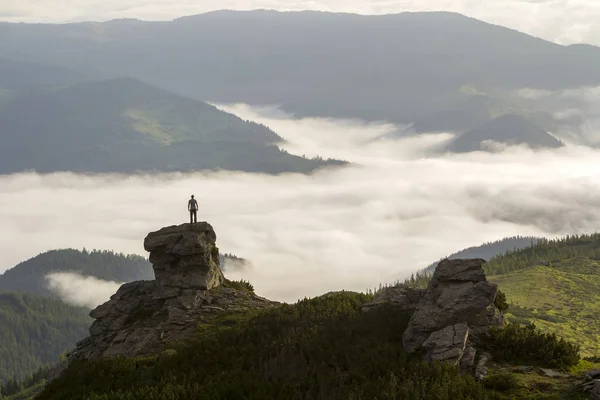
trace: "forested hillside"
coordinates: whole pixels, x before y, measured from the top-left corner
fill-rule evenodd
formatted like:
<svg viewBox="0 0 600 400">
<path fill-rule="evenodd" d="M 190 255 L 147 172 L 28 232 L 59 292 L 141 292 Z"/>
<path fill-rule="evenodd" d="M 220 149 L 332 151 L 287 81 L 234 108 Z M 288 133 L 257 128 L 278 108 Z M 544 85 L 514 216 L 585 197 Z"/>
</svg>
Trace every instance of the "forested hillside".
<svg viewBox="0 0 600 400">
<path fill-rule="evenodd" d="M 127 255 L 104 250 L 83 251 L 71 249 L 60 249 L 46 252 L 20 263 L 16 266 L 0 275 L 0 292 L 18 292 L 51 297 L 57 296 L 48 288 L 46 277 L 49 273 L 60 272 L 75 272 L 85 276 L 91 276 L 104 280 L 125 283 L 140 280 L 151 280 L 155 278 L 151 263 L 144 257 L 137 255 Z M 222 270 L 241 268 L 247 266 L 249 261 L 231 254 L 220 254 L 220 262 Z"/>
<path fill-rule="evenodd" d="M 277 145 L 281 138 L 266 126 L 250 122 L 219 110 L 214 106 L 170 93 L 129 78 L 87 82 L 64 87 L 45 86 L 5 92 L 0 108 L 0 124 L 4 128 L 0 141 L 0 173 L 11 173 L 29 170 L 40 172 L 68 171 L 81 172 L 123 173 L 216 170 L 220 169 L 270 173 L 293 172 L 309 172 L 326 165 L 343 165 L 340 161 L 304 158 L 282 151 Z"/>
<path fill-rule="evenodd" d="M 91 318 L 87 315 L 89 310 L 67 305 L 60 301 L 19 293 L 2 293 L 0 297 L 0 383 L 13 378 L 20 380 L 37 370 L 40 366 L 54 364 L 58 362 L 60 354 L 72 348 L 77 341 L 87 336 Z"/>
<path fill-rule="evenodd" d="M 0 292 L 18 292 L 44 296 L 55 296 L 47 287 L 46 277 L 49 273 L 58 272 L 77 272 L 83 275 L 96 277 L 105 280 L 120 282 L 128 282 L 138 280 L 149 280 L 155 278 L 151 266 L 147 259 L 140 256 L 119 254 L 109 251 L 82 251 L 71 249 L 49 251 L 27 260 L 8 270 L 0 276 Z"/>
<path fill-rule="evenodd" d="M 489 261 L 493 257 L 513 251 L 528 247 L 536 243 L 540 239 L 535 237 L 528 237 L 516 236 L 501 239 L 493 242 L 488 242 L 481 245 L 467 248 L 445 257 L 449 259 L 472 258 L 481 258 Z M 431 264 L 420 273 L 432 274 L 439 261 Z"/>
</svg>

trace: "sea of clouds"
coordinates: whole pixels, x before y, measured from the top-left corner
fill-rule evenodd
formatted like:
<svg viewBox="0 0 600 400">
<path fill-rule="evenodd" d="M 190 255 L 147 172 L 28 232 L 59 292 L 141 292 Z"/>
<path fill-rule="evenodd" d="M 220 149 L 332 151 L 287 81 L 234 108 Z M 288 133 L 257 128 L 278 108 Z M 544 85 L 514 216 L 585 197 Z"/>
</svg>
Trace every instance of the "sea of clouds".
<svg viewBox="0 0 600 400">
<path fill-rule="evenodd" d="M 119 252 L 145 254 L 142 245 L 147 232 L 188 221 L 186 205 L 190 194 L 195 194 L 200 205 L 199 220 L 209 221 L 216 230 L 220 251 L 248 258 L 254 266 L 229 272 L 227 278 L 251 280 L 260 295 L 286 302 L 342 289 L 362 291 L 407 276 L 430 263 L 463 248 L 513 235 L 556 236 L 597 231 L 600 226 L 600 151 L 572 144 L 560 150 L 534 152 L 522 147 L 510 148 L 499 154 L 431 155 L 453 136 L 450 132 L 391 140 L 402 127 L 385 124 L 368 124 L 356 121 L 310 118 L 297 120 L 273 107 L 252 107 L 245 105 L 218 105 L 222 109 L 269 126 L 287 140 L 282 146 L 292 153 L 341 158 L 355 163 L 348 167 L 323 170 L 311 175 L 287 174 L 277 176 L 231 172 L 148 175 L 85 175 L 69 173 L 46 174 L 28 173 L 0 176 L 0 271 L 49 249 L 63 248 L 112 249 Z M 85 277 L 61 274 L 48 277 L 50 286 L 68 302 L 91 307 L 106 300 L 120 284 L 95 281 Z"/>
</svg>

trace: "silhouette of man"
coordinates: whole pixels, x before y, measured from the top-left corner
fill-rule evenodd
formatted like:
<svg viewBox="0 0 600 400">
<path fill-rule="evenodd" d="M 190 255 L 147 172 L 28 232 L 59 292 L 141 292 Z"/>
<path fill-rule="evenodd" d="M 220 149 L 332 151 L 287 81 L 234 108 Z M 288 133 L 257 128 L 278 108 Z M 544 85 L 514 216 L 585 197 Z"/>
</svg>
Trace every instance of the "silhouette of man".
<svg viewBox="0 0 600 400">
<path fill-rule="evenodd" d="M 188 203 L 188 210 L 190 213 L 190 223 L 196 223 L 197 221 L 197 216 L 198 204 L 196 200 L 194 199 L 194 195 L 191 195 L 191 198 Z"/>
</svg>

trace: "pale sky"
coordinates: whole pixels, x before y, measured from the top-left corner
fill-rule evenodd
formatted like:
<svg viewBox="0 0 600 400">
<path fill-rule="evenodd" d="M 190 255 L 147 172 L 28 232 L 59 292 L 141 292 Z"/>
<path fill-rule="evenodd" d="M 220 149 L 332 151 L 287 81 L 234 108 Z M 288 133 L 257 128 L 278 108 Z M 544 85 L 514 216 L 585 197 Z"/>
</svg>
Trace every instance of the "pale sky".
<svg viewBox="0 0 600 400">
<path fill-rule="evenodd" d="M 140 0 L 0 0 L 0 21 L 23 22 L 52 22 L 57 23 L 77 21 L 103 21 L 119 18 L 136 18 L 146 20 L 169 20 L 182 16 L 196 14 L 221 9 L 250 10 L 254 9 L 297 10 L 314 10 L 368 14 L 382 14 L 406 11 L 421 11 L 442 10 L 459 12 L 492 23 L 507 26 L 530 34 L 563 44 L 583 42 L 600 46 L 600 1 L 596 0 L 372 0 L 368 1 L 336 0 Z"/>
</svg>

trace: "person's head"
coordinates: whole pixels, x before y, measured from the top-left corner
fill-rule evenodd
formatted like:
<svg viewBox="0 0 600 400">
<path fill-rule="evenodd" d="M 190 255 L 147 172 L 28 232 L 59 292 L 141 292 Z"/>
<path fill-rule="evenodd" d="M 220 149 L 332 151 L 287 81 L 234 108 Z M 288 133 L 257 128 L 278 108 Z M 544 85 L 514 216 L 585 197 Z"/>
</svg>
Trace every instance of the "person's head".
<svg viewBox="0 0 600 400">
<path fill-rule="evenodd" d="M 191 198 L 194 199 L 194 195 L 191 195 Z"/>
</svg>

